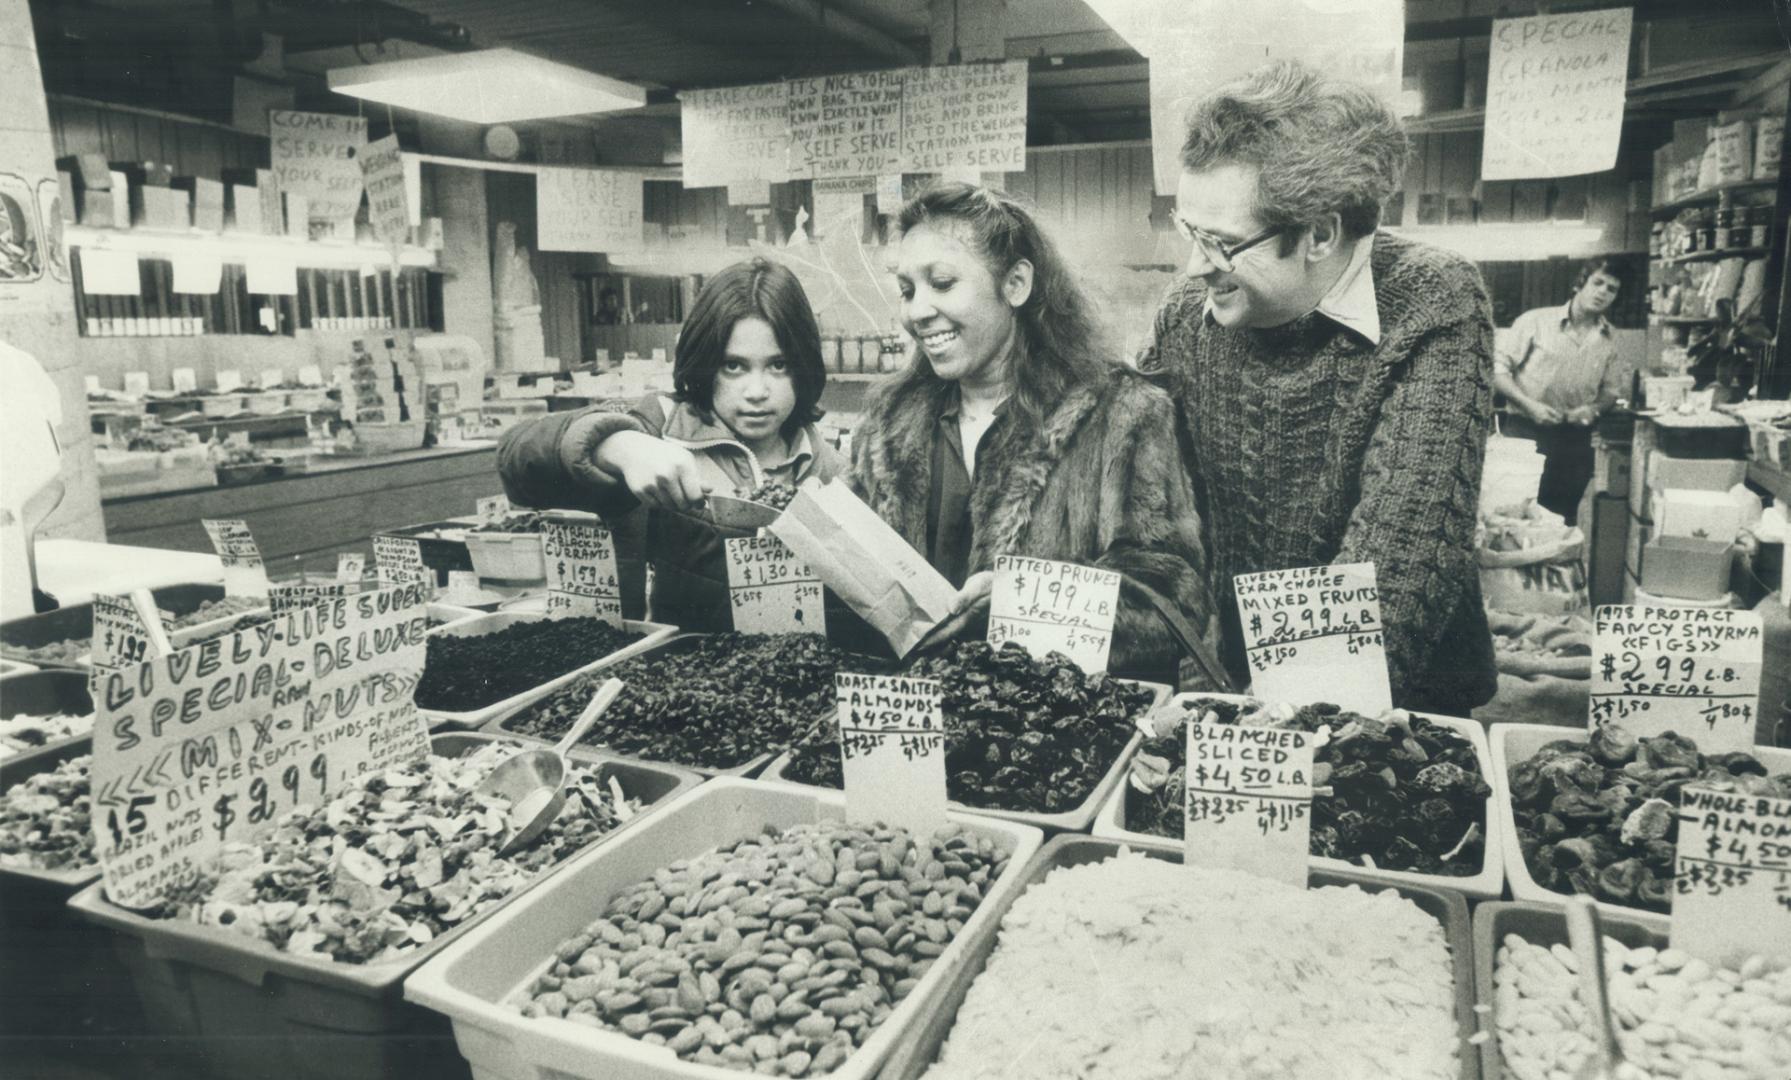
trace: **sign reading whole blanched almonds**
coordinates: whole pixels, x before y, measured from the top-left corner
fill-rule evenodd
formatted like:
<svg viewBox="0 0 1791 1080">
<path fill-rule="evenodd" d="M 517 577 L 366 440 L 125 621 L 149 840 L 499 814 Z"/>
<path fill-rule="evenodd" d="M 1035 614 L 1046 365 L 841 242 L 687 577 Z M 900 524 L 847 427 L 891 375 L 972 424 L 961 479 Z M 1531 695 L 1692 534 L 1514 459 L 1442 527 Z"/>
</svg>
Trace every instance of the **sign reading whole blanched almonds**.
<svg viewBox="0 0 1791 1080">
<path fill-rule="evenodd" d="M 415 584 L 297 610 L 285 617 L 107 675 L 95 687 L 93 818 L 97 849 L 112 902 L 142 908 L 198 875 L 229 842 L 268 832 L 277 818 L 297 805 L 321 803 L 355 777 L 407 762 L 427 752 L 429 735 L 411 699 L 424 664 L 426 586 Z"/>
<path fill-rule="evenodd" d="M 1791 959 L 1791 799 L 1689 786 L 1681 787 L 1672 912 L 1672 944 L 1709 963 L 1738 965 L 1753 952 Z"/>
<path fill-rule="evenodd" d="M 944 830 L 926 842 L 901 829 L 860 827 L 826 820 L 740 841 L 673 864 L 616 893 L 583 932 L 561 943 L 543 971 L 517 994 L 513 1002 L 525 1015 L 563 1019 L 664 1046 L 686 1061 L 781 1076 L 821 1076 L 838 1068 L 918 985 L 1005 870 L 1009 852 L 968 831 Z"/>
</svg>

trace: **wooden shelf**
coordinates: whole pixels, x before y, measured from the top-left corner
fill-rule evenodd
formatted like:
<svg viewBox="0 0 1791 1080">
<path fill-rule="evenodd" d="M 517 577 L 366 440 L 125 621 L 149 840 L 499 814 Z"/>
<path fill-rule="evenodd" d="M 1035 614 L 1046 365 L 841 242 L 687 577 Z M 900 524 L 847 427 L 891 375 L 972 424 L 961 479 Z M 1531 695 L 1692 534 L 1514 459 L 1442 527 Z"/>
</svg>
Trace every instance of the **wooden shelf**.
<svg viewBox="0 0 1791 1080">
<path fill-rule="evenodd" d="M 1743 248 L 1714 249 L 1707 251 L 1700 251 L 1669 258 L 1652 258 L 1651 262 L 1672 266 L 1696 262 L 1717 261 L 1728 258 L 1744 258 L 1768 255 L 1772 249 L 1768 247 L 1747 247 Z"/>
<path fill-rule="evenodd" d="M 1775 179 L 1740 181 L 1723 185 L 1676 199 L 1651 207 L 1650 212 L 1654 214 L 1668 214 L 1690 207 L 1717 203 L 1722 195 L 1750 191 L 1774 189 L 1779 181 Z"/>
</svg>

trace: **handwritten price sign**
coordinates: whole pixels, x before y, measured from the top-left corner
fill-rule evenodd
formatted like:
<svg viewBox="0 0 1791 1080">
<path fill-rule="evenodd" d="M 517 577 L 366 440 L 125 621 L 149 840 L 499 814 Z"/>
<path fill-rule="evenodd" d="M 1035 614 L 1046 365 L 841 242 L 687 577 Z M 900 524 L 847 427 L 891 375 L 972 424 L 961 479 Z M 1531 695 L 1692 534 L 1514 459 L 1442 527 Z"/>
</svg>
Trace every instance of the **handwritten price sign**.
<svg viewBox="0 0 1791 1080">
<path fill-rule="evenodd" d="M 1068 657 L 1087 673 L 1098 674 L 1107 671 L 1120 581 L 1119 573 L 1055 561 L 1013 556 L 998 556 L 996 562 L 987 641 L 995 646 L 1015 640 L 1037 658 L 1054 651 Z"/>
<path fill-rule="evenodd" d="M 262 556 L 245 521 L 238 519 L 201 519 L 223 566 L 226 594 L 233 596 L 263 597 L 267 595 L 269 584 Z"/>
<path fill-rule="evenodd" d="M 810 566 L 774 536 L 724 539 L 733 626 L 742 633 L 780 633 L 799 632 L 826 633 L 822 584 Z"/>
<path fill-rule="evenodd" d="M 90 682 L 97 681 L 107 671 L 124 669 L 164 654 L 168 649 L 166 635 L 160 632 L 159 614 L 145 589 L 142 602 L 130 595 L 96 595 L 92 600 L 93 622 L 90 655 L 93 671 Z M 157 625 L 151 626 L 148 619 L 157 619 Z"/>
<path fill-rule="evenodd" d="M 543 538 L 548 590 L 547 611 L 550 618 L 597 617 L 619 626 L 623 622 L 616 553 L 612 535 L 607 529 L 592 525 L 552 522 L 546 525 Z"/>
<path fill-rule="evenodd" d="M 373 539 L 375 562 L 381 588 L 411 583 L 434 584 L 433 572 L 424 564 L 419 541 L 413 538 L 382 535 L 376 535 Z"/>
<path fill-rule="evenodd" d="M 1728 793 L 1690 786 L 1682 789 L 1676 854 L 1671 944 L 1713 964 L 1735 966 L 1748 955 L 1791 956 L 1791 799 Z"/>
<path fill-rule="evenodd" d="M 1237 575 L 1234 583 L 1255 696 L 1308 705 L 1322 699 L 1371 716 L 1392 707 L 1374 565 L 1358 563 Z"/>
<path fill-rule="evenodd" d="M 1589 728 L 1604 720 L 1616 721 L 1638 736 L 1654 736 L 1670 730 L 1695 741 L 1705 753 L 1751 750 L 1756 738 L 1764 633 L 1761 616 L 1755 612 L 1697 608 L 1662 608 L 1634 605 L 1601 605 L 1594 613 L 1594 648 Z"/>
<path fill-rule="evenodd" d="M 1187 725 L 1185 863 L 1230 868 L 1304 887 L 1310 838 L 1310 810 L 1313 751 L 1310 735 L 1301 731 L 1193 721 Z"/>
<path fill-rule="evenodd" d="M 847 811 L 852 820 L 901 826 L 922 837 L 929 836 L 946 822 L 945 731 L 938 680 L 839 673 L 835 680 Z"/>
</svg>

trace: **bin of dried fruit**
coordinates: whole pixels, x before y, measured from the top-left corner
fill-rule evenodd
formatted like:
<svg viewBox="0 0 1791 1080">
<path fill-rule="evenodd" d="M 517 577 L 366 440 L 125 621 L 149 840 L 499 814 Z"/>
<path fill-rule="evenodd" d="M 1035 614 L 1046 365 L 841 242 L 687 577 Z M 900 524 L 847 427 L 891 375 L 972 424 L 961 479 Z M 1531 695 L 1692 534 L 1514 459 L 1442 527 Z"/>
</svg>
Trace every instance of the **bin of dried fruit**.
<svg viewBox="0 0 1791 1080">
<path fill-rule="evenodd" d="M 1611 914 L 1603 919 L 1607 997 L 1619 1045 L 1639 1080 L 1705 1076 L 1749 1080 L 1780 1080 L 1791 1075 L 1791 957 L 1755 955 L 1732 967 L 1715 966 L 1671 948 L 1663 928 L 1650 920 Z M 1486 1036 L 1480 1049 L 1485 1080 L 1537 1080 L 1576 1075 L 1593 1048 L 1592 1020 L 1579 996 L 1577 964 L 1559 905 L 1495 902 L 1480 905 L 1474 916 L 1477 992 Z"/>
<path fill-rule="evenodd" d="M 0 679 L 0 760 L 32 755 L 46 749 L 85 740 L 91 734 L 93 706 L 86 675 L 75 671 L 51 669 L 17 674 Z"/>
<path fill-rule="evenodd" d="M 879 671 L 879 662 L 842 651 L 817 634 L 754 635 L 731 633 L 681 635 L 634 659 L 596 675 L 585 676 L 500 721 L 501 730 L 551 742 L 569 728 L 602 679 L 612 676 L 626 680 L 627 688 L 583 742 L 619 755 L 670 762 L 708 774 L 750 775 L 814 728 L 817 718 L 834 710 L 836 671 Z"/>
<path fill-rule="evenodd" d="M 946 734 L 948 794 L 955 804 L 1054 830 L 1086 832 L 1103 801 L 1117 785 L 1141 737 L 1136 720 L 1169 695 L 1169 687 L 1087 674 L 1061 654 L 1035 660 L 1022 646 L 1010 642 L 999 648 L 977 641 L 963 642 L 911 664 L 904 674 L 940 680 Z M 808 736 L 767 768 L 765 779 L 837 788 L 844 783 L 835 711 L 825 710 Z"/>
<path fill-rule="evenodd" d="M 550 871 L 575 854 L 624 836 L 648 821 L 659 806 L 696 784 L 695 776 L 666 768 L 607 761 L 575 751 L 567 807 L 541 837 L 510 857 L 496 857 L 506 829 L 504 800 L 475 791 L 494 764 L 523 748 L 515 741 L 462 732 L 434 737 L 432 756 L 368 779 L 322 806 L 300 807 L 275 821 L 260 842 L 229 847 L 214 875 L 168 898 L 162 910 L 141 914 L 111 905 L 98 882 L 69 901 L 80 917 L 108 927 L 130 966 L 157 1037 L 207 1040 L 207 1065 L 222 1077 L 261 1075 L 276 1060 L 285 1076 L 321 1080 L 464 1075 L 443 1020 L 401 1000 L 405 977 L 463 933 L 552 876 Z"/>
<path fill-rule="evenodd" d="M 93 612 L 91 603 L 82 603 L 0 623 L 0 656 L 43 666 L 70 669 L 84 666 L 93 629 Z M 152 595 L 166 625 L 194 611 L 206 602 L 221 599 L 225 593 L 220 585 L 185 583 L 151 589 Z M 43 658 L 32 659 L 34 651 Z"/>
<path fill-rule="evenodd" d="M 448 725 L 464 729 L 476 728 L 505 713 L 535 701 L 583 675 L 639 654 L 676 634 L 675 627 L 631 620 L 619 626 L 594 617 L 550 619 L 543 613 L 500 612 L 440 627 L 428 633 L 425 668 L 414 699 L 432 726 Z"/>
<path fill-rule="evenodd" d="M 1048 843 L 1024 870 L 1022 884 L 967 943 L 969 952 L 886 1063 L 882 1080 L 930 1078 L 1125 1080 L 1145 1076 L 1277 1080 L 1452 1080 L 1477 1076 L 1477 1062 L 1461 1042 L 1473 1030 L 1471 950 L 1466 902 L 1451 890 L 1372 882 L 1356 874 L 1311 869 L 1307 889 L 1228 870 L 1184 867 L 1173 853 L 1127 850 L 1117 841 L 1065 834 Z"/>
<path fill-rule="evenodd" d="M 1638 738 L 1616 723 L 1602 722 L 1595 733 L 1568 733 L 1555 726 L 1501 724 L 1493 729 L 1494 774 L 1503 778 L 1499 811 L 1506 852 L 1506 872 L 1515 899 L 1559 902 L 1564 894 L 1581 893 L 1593 896 L 1607 912 L 1669 912 L 1677 836 L 1676 810 L 1681 788 L 1690 785 L 1791 799 L 1791 750 L 1757 747 L 1750 753 L 1701 754 L 1690 740 L 1674 733 Z"/>
<path fill-rule="evenodd" d="M 722 778 L 706 783 L 628 836 L 584 858 L 446 951 L 406 982 L 406 996 L 451 1016 L 476 1074 L 495 1079 L 648 1077 L 722 1079 L 741 1071 L 860 1080 L 874 1075 L 886 1052 L 961 960 L 962 944 L 1012 890 L 1016 872 L 1040 843 L 1037 829 L 953 811 L 947 831 L 919 842 L 898 830 L 845 825 L 841 793 Z"/>
<path fill-rule="evenodd" d="M 1324 732 L 1316 744 L 1311 850 L 1315 866 L 1361 872 L 1377 880 L 1447 887 L 1477 898 L 1498 897 L 1504 888 L 1500 840 L 1494 821 L 1491 757 L 1483 730 L 1473 721 L 1394 710 L 1374 719 L 1323 704 L 1298 708 L 1241 697 L 1190 694 L 1155 712 L 1149 722 L 1163 734 L 1148 738 L 1133 760 L 1130 775 L 1104 806 L 1092 831 L 1140 845 L 1181 846 L 1184 829 L 1185 723 L 1204 714 L 1213 723 L 1254 723 Z"/>
<path fill-rule="evenodd" d="M 759 503 L 780 511 L 787 509 L 796 494 L 795 487 L 774 481 L 768 481 L 753 489 L 740 491 L 739 497 L 748 501 Z"/>
<path fill-rule="evenodd" d="M 211 630 L 214 623 L 227 625 L 241 616 L 269 611 L 269 605 L 266 597 L 238 596 L 227 596 L 204 602 L 188 613 L 169 617 L 169 613 L 164 612 L 164 629 L 171 634 L 180 631 L 200 629 Z"/>
<path fill-rule="evenodd" d="M 68 893 L 98 876 L 90 822 L 89 771 L 91 760 L 89 748 L 70 744 L 27 761 L 0 763 L 0 880 L 17 875 L 68 886 Z"/>
</svg>

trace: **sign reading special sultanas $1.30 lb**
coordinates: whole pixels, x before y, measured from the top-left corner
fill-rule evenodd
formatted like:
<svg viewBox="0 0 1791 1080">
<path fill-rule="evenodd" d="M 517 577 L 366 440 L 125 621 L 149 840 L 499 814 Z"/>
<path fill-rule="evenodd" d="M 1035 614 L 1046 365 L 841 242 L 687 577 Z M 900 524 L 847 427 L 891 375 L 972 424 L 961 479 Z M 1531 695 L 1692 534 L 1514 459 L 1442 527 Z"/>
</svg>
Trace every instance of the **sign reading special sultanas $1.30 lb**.
<svg viewBox="0 0 1791 1080">
<path fill-rule="evenodd" d="M 741 633 L 825 633 L 826 626 L 822 584 L 810 566 L 774 536 L 724 538 L 733 627 Z"/>
<path fill-rule="evenodd" d="M 1090 675 L 1107 671 L 1121 575 L 1115 572 L 1055 561 L 1014 556 L 1000 556 L 996 558 L 987 641 L 995 647 L 1014 640 L 1039 659 L 1051 652 L 1064 654 Z"/>
<path fill-rule="evenodd" d="M 845 673 L 835 675 L 846 809 L 852 821 L 877 822 L 909 829 L 915 836 L 931 836 L 946 821 L 945 732 L 940 684 L 938 680 Z"/>
<path fill-rule="evenodd" d="M 1356 563 L 1239 575 L 1235 578 L 1236 598 L 1255 696 L 1300 705 L 1326 701 L 1365 715 L 1378 715 L 1392 706 L 1374 564 Z"/>
<path fill-rule="evenodd" d="M 279 816 L 300 804 L 323 805 L 353 779 L 427 754 L 428 730 L 412 700 L 425 661 L 426 588 L 413 584 L 298 609 L 287 616 L 96 679 L 91 814 L 108 898 L 126 907 L 145 907 L 210 865 L 227 843 L 248 840 L 270 829 Z"/>
<path fill-rule="evenodd" d="M 1589 727 L 1595 730 L 1600 721 L 1615 721 L 1640 738 L 1672 731 L 1693 740 L 1705 754 L 1751 750 L 1756 741 L 1764 640 L 1763 620 L 1758 613 L 1726 609 L 1652 607 L 1639 605 L 1609 605 L 1596 608 Z"/>
<path fill-rule="evenodd" d="M 549 522 L 544 528 L 543 545 L 548 590 L 547 611 L 550 618 L 597 617 L 619 626 L 623 622 L 616 553 L 612 535 L 607 529 L 592 525 Z"/>
</svg>

